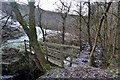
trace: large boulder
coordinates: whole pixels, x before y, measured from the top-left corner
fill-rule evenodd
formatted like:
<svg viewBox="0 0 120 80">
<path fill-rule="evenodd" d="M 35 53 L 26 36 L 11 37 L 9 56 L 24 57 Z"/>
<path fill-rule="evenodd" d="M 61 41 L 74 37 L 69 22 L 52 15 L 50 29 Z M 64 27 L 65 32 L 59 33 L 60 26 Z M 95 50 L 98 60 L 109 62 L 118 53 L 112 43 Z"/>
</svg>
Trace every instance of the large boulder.
<svg viewBox="0 0 120 80">
<path fill-rule="evenodd" d="M 37 79 L 38 80 L 44 79 L 45 80 L 49 80 L 51 78 L 58 78 L 56 79 L 62 78 L 66 80 L 71 80 L 75 79 L 79 80 L 84 79 L 107 79 L 105 80 L 112 78 L 118 79 L 119 78 L 116 74 L 116 76 L 111 73 L 111 72 L 97 68 L 89 67 L 91 66 L 84 66 L 86 65 L 83 66 L 75 67 L 64 69 L 57 68 L 53 69 L 52 68 L 49 72 L 42 76 Z"/>
</svg>

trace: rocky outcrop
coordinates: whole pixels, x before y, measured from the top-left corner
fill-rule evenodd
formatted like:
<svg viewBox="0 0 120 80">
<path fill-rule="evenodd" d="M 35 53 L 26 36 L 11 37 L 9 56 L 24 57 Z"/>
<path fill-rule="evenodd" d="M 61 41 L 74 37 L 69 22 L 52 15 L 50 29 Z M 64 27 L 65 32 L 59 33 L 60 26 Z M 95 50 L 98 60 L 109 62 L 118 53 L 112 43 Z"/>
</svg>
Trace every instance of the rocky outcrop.
<svg viewBox="0 0 120 80">
<path fill-rule="evenodd" d="M 8 77 L 2 77 L 2 80 L 36 80 L 39 76 L 43 75 L 43 72 L 42 72 L 37 68 L 36 67 L 33 60 L 26 55 L 27 53 L 23 51 L 22 51 L 18 48 L 16 48 L 6 47 L 2 49 L 2 53 L 3 51 L 2 56 L 2 74 L 3 76 L 7 76 Z M 7 75 L 11 75 L 11 77 L 10 77 Z"/>
<path fill-rule="evenodd" d="M 84 79 L 88 80 L 89 79 L 96 79 L 94 80 L 99 79 L 103 79 L 101 80 L 107 79 L 105 80 L 112 78 L 118 79 L 118 78 L 117 74 L 116 76 L 109 72 L 109 71 L 98 69 L 100 68 L 95 68 L 88 66 L 80 66 L 78 67 L 69 68 L 65 69 L 61 69 L 57 68 L 58 69 L 52 69 L 47 73 L 44 75 L 38 78 L 37 80 L 41 80 L 42 79 L 47 80 L 51 78 L 58 78 L 56 79 L 62 78 L 66 80 L 71 80 L 75 79 L 79 80 Z M 60 79 L 61 80 L 63 80 L 61 79 Z"/>
</svg>

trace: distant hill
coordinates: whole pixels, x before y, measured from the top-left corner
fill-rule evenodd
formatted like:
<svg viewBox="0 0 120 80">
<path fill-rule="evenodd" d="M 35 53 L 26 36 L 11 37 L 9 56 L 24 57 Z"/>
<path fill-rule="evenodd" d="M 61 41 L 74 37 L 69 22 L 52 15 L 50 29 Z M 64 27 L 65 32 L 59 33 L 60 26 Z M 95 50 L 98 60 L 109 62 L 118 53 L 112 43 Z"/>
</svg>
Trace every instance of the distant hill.
<svg viewBox="0 0 120 80">
<path fill-rule="evenodd" d="M 42 27 L 50 29 L 59 30 L 63 29 L 62 28 L 62 19 L 60 15 L 61 14 L 57 12 L 47 11 L 46 11 L 42 9 L 40 9 L 42 14 L 41 13 L 42 18 L 41 16 Z M 69 32 L 69 30 L 72 26 L 73 25 L 74 25 L 76 21 L 75 22 L 76 15 L 68 15 L 67 19 L 66 24 L 67 29 L 65 30 L 68 30 Z M 12 11 L 10 4 L 11 3 L 3 2 L 2 5 L 2 10 L 3 12 L 8 14 L 11 15 L 11 9 Z M 27 14 L 28 14 L 29 10 L 28 6 L 27 5 L 19 4 L 18 5 L 20 10 L 23 16 Z M 39 13 L 37 7 L 35 10 L 35 15 L 36 25 L 38 25 L 39 17 Z M 26 16 L 25 19 L 28 23 L 28 16 Z M 15 20 L 15 15 L 14 18 Z"/>
</svg>

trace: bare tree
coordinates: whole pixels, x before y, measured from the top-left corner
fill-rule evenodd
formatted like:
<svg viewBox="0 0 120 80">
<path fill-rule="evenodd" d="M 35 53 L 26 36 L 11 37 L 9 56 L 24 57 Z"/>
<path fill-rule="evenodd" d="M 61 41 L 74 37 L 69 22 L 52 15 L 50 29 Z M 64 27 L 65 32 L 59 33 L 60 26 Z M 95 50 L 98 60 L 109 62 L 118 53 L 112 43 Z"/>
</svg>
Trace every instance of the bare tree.
<svg viewBox="0 0 120 80">
<path fill-rule="evenodd" d="M 84 20 L 84 17 L 82 15 L 82 2 L 80 0 L 79 4 L 77 1 L 78 5 L 77 3 L 78 10 L 74 10 L 78 15 L 78 16 L 76 20 L 77 24 L 77 28 L 79 31 L 79 43 L 80 51 L 82 51 L 82 36 L 81 38 L 82 34 L 82 17 Z M 85 19 L 85 21 L 86 21 L 86 20 Z"/>
<path fill-rule="evenodd" d="M 67 18 L 69 11 L 70 13 L 71 3 L 73 2 L 71 2 L 68 4 L 61 0 L 59 0 L 62 6 L 61 7 L 57 5 L 58 7 L 58 11 L 60 12 L 62 20 L 62 44 L 66 43 L 65 42 L 65 33 L 66 19 Z"/>
<path fill-rule="evenodd" d="M 79 11 L 79 15 L 80 13 L 79 18 L 79 43 L 80 51 L 82 51 L 82 42 L 81 37 L 82 39 L 81 35 L 82 36 L 81 34 L 82 30 L 81 28 L 82 24 L 82 16 L 81 18 L 82 12 L 82 4 L 81 6 L 82 3 L 80 1 L 79 5 L 80 3 Z"/>
<path fill-rule="evenodd" d="M 45 40 L 45 33 L 41 23 L 42 15 L 41 17 L 42 14 L 41 9 L 39 5 L 40 4 L 40 0 L 39 1 L 37 6 L 39 14 L 38 13 L 39 17 L 38 21 L 39 19 L 38 24 L 38 25 L 40 28 L 42 32 L 43 38 L 43 43 Z"/>
<path fill-rule="evenodd" d="M 106 14 L 107 16 L 107 12 L 108 12 L 110 7 L 112 3 L 112 2 L 111 0 L 108 4 L 108 5 L 104 13 L 104 16 L 103 14 L 99 23 L 99 25 L 97 30 L 98 30 L 96 35 L 95 38 L 94 44 L 92 48 L 92 50 L 90 54 L 89 63 L 90 66 L 94 66 L 94 53 L 97 43 L 100 33 L 103 21 L 104 21 Z"/>
<path fill-rule="evenodd" d="M 90 1 L 91 0 L 88 0 L 88 21 L 87 28 L 88 36 L 88 40 L 90 47 L 90 52 L 92 49 L 92 45 L 91 38 L 90 25 L 90 17 L 91 13 L 89 12 L 91 12 Z"/>
<path fill-rule="evenodd" d="M 2 27 L 0 27 L 0 46 L 2 42 Z M 2 3 L 0 0 L 0 10 L 2 10 L 2 5 L 1 7 Z M 2 26 L 2 23 L 1 25 L 2 21 L 0 19 L 0 26 Z M 0 71 L 2 71 L 1 68 Z M 1 59 L 1 58 L 0 57 L 0 59 Z M 0 64 L 0 66 L 1 66 L 1 65 Z"/>
<path fill-rule="evenodd" d="M 117 30 L 118 40 L 118 44 L 117 42 L 118 46 L 118 51 L 117 52 L 119 56 L 120 52 L 120 0 L 118 3 L 118 14 L 117 12 L 118 16 L 117 26 Z M 120 61 L 120 58 L 118 56 L 118 62 Z M 118 67 L 120 67 L 120 63 L 119 62 L 118 65 Z"/>
</svg>

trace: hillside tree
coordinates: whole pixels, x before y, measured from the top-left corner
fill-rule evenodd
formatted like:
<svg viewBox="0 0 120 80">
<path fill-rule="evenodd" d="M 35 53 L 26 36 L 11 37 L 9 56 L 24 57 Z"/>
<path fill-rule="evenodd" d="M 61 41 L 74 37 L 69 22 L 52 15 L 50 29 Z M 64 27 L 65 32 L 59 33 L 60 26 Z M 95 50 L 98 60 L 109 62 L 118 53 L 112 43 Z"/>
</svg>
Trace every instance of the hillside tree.
<svg viewBox="0 0 120 80">
<path fill-rule="evenodd" d="M 43 37 L 43 43 L 45 40 L 45 32 L 42 26 L 42 21 L 41 23 L 42 19 L 42 13 L 39 3 L 40 5 L 40 0 L 39 1 L 37 6 L 38 10 L 38 14 L 39 12 L 38 16 L 39 14 L 38 19 L 38 26 L 40 27 Z"/>
<path fill-rule="evenodd" d="M 111 0 L 108 4 L 108 5 L 105 11 L 100 20 L 97 31 L 97 35 L 96 33 L 94 44 L 90 53 L 89 64 L 90 66 L 94 66 L 95 65 L 94 61 L 95 57 L 94 59 L 94 52 L 98 41 L 99 35 L 100 37 L 100 33 L 102 26 L 103 22 L 109 10 L 112 3 L 112 2 Z"/>
<path fill-rule="evenodd" d="M 81 1 L 76 3 L 78 4 L 76 6 L 78 10 L 74 10 L 78 15 L 77 19 L 76 17 L 76 22 L 77 22 L 76 26 L 79 32 L 78 37 L 79 35 L 79 43 L 80 51 L 82 51 L 82 19 L 87 23 L 83 15 L 82 14 L 82 10 L 83 6 L 82 8 L 82 2 Z"/>
<path fill-rule="evenodd" d="M 88 38 L 88 42 L 90 46 L 90 52 L 92 50 L 92 46 L 91 35 L 90 27 L 90 23 L 91 19 L 90 21 L 91 17 L 91 11 L 90 0 L 88 0 L 88 19 L 87 26 Z"/>
<path fill-rule="evenodd" d="M 58 9 L 57 9 L 60 13 L 62 20 L 62 44 L 66 43 L 65 42 L 65 33 L 66 29 L 65 28 L 66 24 L 66 20 L 68 15 L 70 11 L 71 5 L 72 2 L 69 3 L 69 4 L 61 0 L 59 0 L 62 6 L 57 5 Z"/>
<path fill-rule="evenodd" d="M 118 13 L 117 11 L 118 16 L 117 27 L 117 34 L 118 38 L 117 42 L 118 46 L 117 44 L 118 49 L 117 54 L 118 52 L 118 62 L 120 62 L 119 53 L 120 55 L 120 0 L 118 3 Z M 120 63 L 118 63 L 118 67 L 120 68 Z"/>
</svg>

